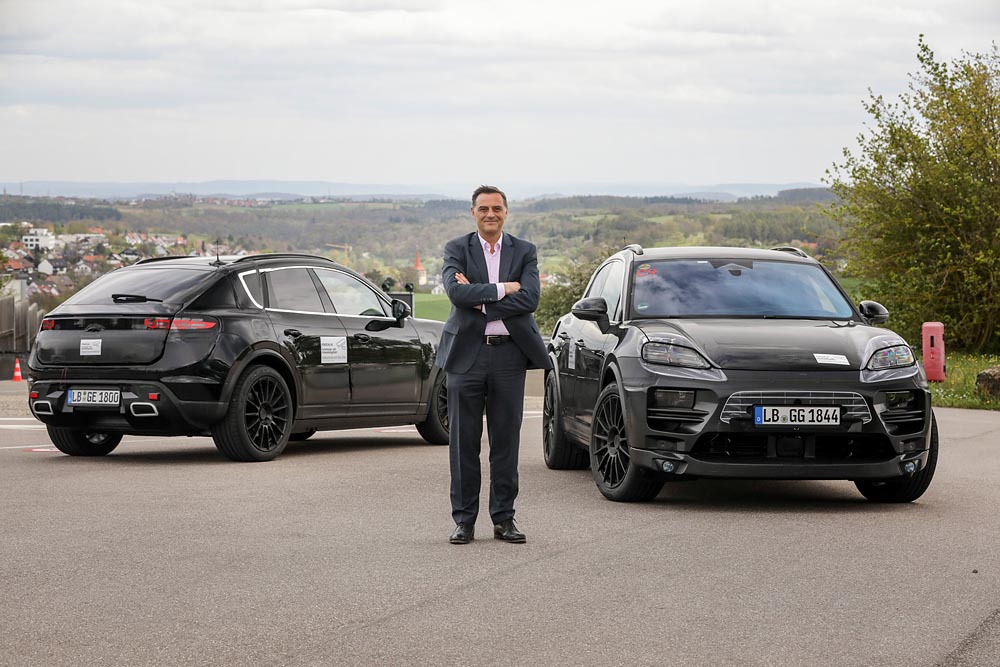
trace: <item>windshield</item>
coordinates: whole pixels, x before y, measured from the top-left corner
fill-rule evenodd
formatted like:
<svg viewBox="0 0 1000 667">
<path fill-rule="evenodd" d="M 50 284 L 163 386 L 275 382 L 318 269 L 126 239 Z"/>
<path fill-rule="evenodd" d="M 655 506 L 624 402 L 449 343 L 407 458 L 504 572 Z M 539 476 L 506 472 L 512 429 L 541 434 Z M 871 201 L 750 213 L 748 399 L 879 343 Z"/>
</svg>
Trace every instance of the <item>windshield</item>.
<svg viewBox="0 0 1000 667">
<path fill-rule="evenodd" d="M 713 259 L 709 260 L 665 260 L 633 264 L 633 297 L 631 303 L 631 315 L 635 318 L 694 317 L 756 317 L 846 319 L 853 316 L 852 308 L 826 273 L 816 265 L 787 262 L 738 259 Z"/>
</svg>

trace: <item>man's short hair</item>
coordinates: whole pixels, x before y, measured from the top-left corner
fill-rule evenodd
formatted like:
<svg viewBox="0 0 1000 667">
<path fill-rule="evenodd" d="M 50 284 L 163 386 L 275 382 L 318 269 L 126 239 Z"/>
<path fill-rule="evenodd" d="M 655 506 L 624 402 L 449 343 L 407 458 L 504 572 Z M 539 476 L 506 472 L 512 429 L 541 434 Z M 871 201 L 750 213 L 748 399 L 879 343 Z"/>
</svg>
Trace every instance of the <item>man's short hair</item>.
<svg viewBox="0 0 1000 667">
<path fill-rule="evenodd" d="M 472 206 L 475 207 L 477 197 L 482 194 L 500 194 L 502 197 L 505 209 L 508 207 L 507 198 L 504 192 L 495 186 L 487 185 L 481 185 L 472 193 Z"/>
</svg>

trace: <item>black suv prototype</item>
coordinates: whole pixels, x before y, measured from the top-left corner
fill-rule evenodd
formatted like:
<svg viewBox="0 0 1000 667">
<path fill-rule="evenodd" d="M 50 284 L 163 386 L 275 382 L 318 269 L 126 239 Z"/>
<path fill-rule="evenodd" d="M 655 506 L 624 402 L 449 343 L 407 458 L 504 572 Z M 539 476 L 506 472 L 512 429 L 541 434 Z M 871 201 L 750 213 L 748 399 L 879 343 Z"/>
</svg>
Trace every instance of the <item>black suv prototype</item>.
<svg viewBox="0 0 1000 667">
<path fill-rule="evenodd" d="M 448 443 L 446 375 L 433 366 L 442 323 L 412 318 L 405 302 L 390 299 L 364 277 L 332 261 L 309 255 L 278 254 L 236 257 L 167 257 L 144 260 L 100 277 L 44 317 L 29 359 L 30 385 L 29 403 L 33 416 L 45 423 L 54 446 L 69 455 L 94 456 L 109 454 L 126 434 L 179 436 L 211 434 L 221 454 L 238 461 L 267 461 L 279 456 L 290 439 L 303 441 L 318 430 L 414 424 L 424 439 L 433 444 Z"/>
<path fill-rule="evenodd" d="M 554 369 L 546 374 L 543 422 L 544 459 L 550 469 L 589 468 L 602 495 L 620 502 L 655 498 L 666 480 L 721 478 L 852 480 L 864 496 L 876 502 L 910 502 L 924 493 L 933 478 L 938 452 L 938 437 L 925 375 L 906 342 L 894 332 L 871 325 L 885 323 L 889 312 L 877 302 L 862 301 L 857 309 L 825 267 L 798 249 L 678 248 L 647 249 L 633 245 L 607 259 L 592 276 L 584 296 L 555 326 L 549 346 Z"/>
</svg>

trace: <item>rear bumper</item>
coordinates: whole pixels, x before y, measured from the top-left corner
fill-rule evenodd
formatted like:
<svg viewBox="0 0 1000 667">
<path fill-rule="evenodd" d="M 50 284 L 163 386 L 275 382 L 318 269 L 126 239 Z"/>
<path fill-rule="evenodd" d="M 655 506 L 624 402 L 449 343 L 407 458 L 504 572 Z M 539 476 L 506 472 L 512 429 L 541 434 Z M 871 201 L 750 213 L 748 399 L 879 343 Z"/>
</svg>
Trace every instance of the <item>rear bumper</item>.
<svg viewBox="0 0 1000 667">
<path fill-rule="evenodd" d="M 182 400 L 161 381 L 119 381 L 104 379 L 97 381 L 61 381 L 39 380 L 32 383 L 31 392 L 37 392 L 37 398 L 29 398 L 29 409 L 39 421 L 52 426 L 145 435 L 199 435 L 207 433 L 213 425 L 223 418 L 227 405 L 218 401 L 200 401 Z M 118 389 L 121 393 L 120 403 L 116 406 L 86 407 L 67 405 L 68 390 L 72 388 Z"/>
</svg>

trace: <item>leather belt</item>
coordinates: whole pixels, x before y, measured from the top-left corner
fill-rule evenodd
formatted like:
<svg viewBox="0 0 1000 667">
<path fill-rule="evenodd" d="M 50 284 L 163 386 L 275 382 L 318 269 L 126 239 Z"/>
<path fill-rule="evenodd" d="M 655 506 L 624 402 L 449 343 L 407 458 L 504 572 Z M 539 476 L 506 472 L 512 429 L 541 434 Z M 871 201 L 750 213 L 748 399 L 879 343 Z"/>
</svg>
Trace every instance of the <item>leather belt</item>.
<svg viewBox="0 0 1000 667">
<path fill-rule="evenodd" d="M 484 341 L 486 345 L 498 345 L 506 343 L 511 341 L 511 335 L 484 335 Z"/>
</svg>

